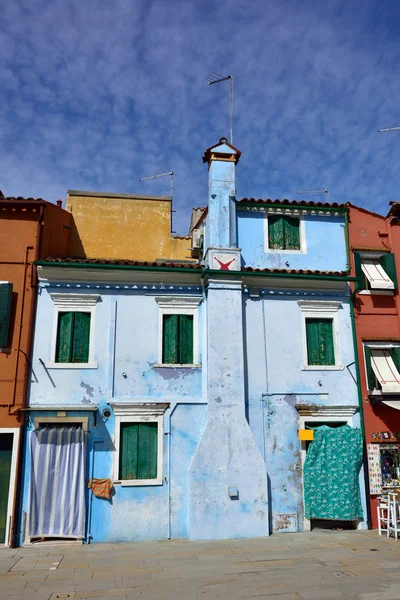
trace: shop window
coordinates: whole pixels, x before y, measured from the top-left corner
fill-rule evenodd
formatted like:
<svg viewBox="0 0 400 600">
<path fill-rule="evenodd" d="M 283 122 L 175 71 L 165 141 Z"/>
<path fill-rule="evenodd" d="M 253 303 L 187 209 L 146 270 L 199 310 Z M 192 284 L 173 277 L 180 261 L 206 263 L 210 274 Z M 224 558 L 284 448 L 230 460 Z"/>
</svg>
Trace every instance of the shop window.
<svg viewBox="0 0 400 600">
<path fill-rule="evenodd" d="M 358 291 L 366 293 L 374 293 L 374 291 L 392 291 L 398 288 L 396 271 L 395 258 L 393 254 L 389 253 L 377 253 L 369 252 L 361 253 L 355 252 L 354 255 L 356 274 L 358 281 Z"/>
<path fill-rule="evenodd" d="M 394 444 L 368 444 L 368 461 L 369 467 L 370 489 L 370 494 L 378 494 L 389 491 L 394 488 L 400 488 L 400 445 Z"/>
<path fill-rule="evenodd" d="M 366 374 L 368 390 L 372 392 L 387 394 L 400 394 L 400 344 L 396 345 L 386 345 L 372 342 L 369 344 L 364 344 L 364 350 Z"/>
</svg>

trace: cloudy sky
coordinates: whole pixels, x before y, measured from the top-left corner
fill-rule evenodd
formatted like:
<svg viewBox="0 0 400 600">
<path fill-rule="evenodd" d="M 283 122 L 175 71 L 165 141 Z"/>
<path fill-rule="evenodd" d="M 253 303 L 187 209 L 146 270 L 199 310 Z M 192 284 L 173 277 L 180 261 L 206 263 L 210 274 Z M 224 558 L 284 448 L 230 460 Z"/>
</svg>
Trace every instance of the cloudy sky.
<svg viewBox="0 0 400 600">
<path fill-rule="evenodd" d="M 153 194 L 169 194 L 169 179 L 139 183 L 139 177 L 165 171 L 174 170 L 174 229 L 186 234 L 191 207 L 207 204 L 207 170 L 201 159 L 203 150 L 229 134 L 228 91 L 209 88 L 203 80 L 211 71 L 234 76 L 234 143 L 243 153 L 237 172 L 238 197 L 300 198 L 295 191 L 328 187 L 331 201 L 355 203 L 386 214 L 389 200 L 400 199 L 400 133 L 381 134 L 377 129 L 400 124 L 400 45 L 398 35 L 400 3 L 395 0 L 110 0 L 3 0 L 0 39 L 0 187 L 4 194 L 42 197 L 53 202 L 66 196 L 67 189 Z"/>
</svg>

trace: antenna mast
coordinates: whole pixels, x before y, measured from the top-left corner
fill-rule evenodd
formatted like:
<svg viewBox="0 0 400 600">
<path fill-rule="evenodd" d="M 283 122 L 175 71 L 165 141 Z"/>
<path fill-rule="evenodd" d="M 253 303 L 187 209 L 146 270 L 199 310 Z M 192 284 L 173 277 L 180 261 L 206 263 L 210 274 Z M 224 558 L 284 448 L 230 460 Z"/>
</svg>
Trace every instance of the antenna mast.
<svg viewBox="0 0 400 600">
<path fill-rule="evenodd" d="M 176 211 L 172 211 L 173 191 L 173 182 L 174 172 L 172 171 L 170 172 L 165 172 L 157 174 L 150 176 L 143 177 L 139 179 L 140 182 L 150 180 L 167 177 L 169 176 L 170 178 L 170 187 L 171 207 L 171 233 L 175 233 L 172 230 L 172 213 Z"/>
<path fill-rule="evenodd" d="M 302 190 L 296 191 L 297 194 L 314 195 L 320 195 L 325 194 L 326 196 L 326 200 L 329 204 L 329 192 L 328 188 L 323 188 L 325 189 L 315 190 Z"/>
<path fill-rule="evenodd" d="M 394 127 L 384 128 L 377 131 L 380 132 L 391 132 L 400 131 L 400 126 L 396 126 Z"/>
<path fill-rule="evenodd" d="M 226 81 L 228 86 L 229 102 L 230 124 L 230 143 L 233 144 L 233 76 L 229 75 L 225 77 L 213 72 L 214 73 L 209 74 L 205 79 L 209 86 L 216 84 L 220 87 L 224 86 Z"/>
</svg>

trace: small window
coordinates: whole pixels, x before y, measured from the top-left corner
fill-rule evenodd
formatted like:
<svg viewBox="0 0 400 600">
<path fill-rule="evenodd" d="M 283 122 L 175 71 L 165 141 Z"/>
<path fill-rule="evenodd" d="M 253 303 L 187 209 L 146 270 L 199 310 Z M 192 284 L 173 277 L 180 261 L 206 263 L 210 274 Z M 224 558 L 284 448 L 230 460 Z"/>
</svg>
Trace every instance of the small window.
<svg viewBox="0 0 400 600">
<path fill-rule="evenodd" d="M 70 311 L 71 312 L 58 312 L 58 323 L 56 353 L 56 363 L 89 363 L 89 357 L 90 324 L 91 318 L 91 313 Z"/>
<path fill-rule="evenodd" d="M 371 342 L 371 346 L 365 345 L 364 350 L 368 390 L 372 392 L 377 391 L 390 394 L 400 394 L 400 345 L 392 347 L 378 346 L 374 346 Z"/>
<path fill-rule="evenodd" d="M 11 313 L 12 301 L 12 291 L 13 287 L 11 283 L 5 282 L 0 282 L 0 349 L 8 347 L 9 337 L 9 329 Z"/>
<path fill-rule="evenodd" d="M 369 290 L 372 294 L 374 290 L 392 290 L 397 289 L 397 279 L 395 261 L 394 255 L 390 253 L 385 253 L 380 255 L 376 254 L 374 255 L 369 253 L 361 254 L 355 251 L 354 256 L 356 275 L 358 282 L 358 291 Z"/>
<path fill-rule="evenodd" d="M 157 479 L 158 467 L 157 463 L 158 453 L 158 422 L 152 422 L 124 423 L 120 423 L 120 445 L 119 468 L 119 480 L 148 480 Z"/>
<path fill-rule="evenodd" d="M 309 366 L 320 365 L 335 365 L 335 358 L 333 334 L 333 319 L 315 318 L 306 318 L 306 331 L 307 353 L 307 363 Z"/>
<path fill-rule="evenodd" d="M 163 314 L 163 337 L 162 360 L 164 364 L 193 364 L 193 315 L 181 314 Z"/>
<path fill-rule="evenodd" d="M 274 215 L 268 215 L 268 245 L 269 249 L 288 250 L 300 250 L 301 246 L 300 241 L 300 223 L 299 218 L 286 216 Z"/>
</svg>

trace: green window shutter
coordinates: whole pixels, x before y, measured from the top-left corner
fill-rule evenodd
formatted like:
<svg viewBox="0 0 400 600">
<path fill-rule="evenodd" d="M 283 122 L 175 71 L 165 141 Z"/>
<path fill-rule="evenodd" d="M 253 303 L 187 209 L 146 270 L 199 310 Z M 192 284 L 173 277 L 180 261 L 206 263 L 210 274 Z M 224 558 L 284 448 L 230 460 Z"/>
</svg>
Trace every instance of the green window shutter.
<svg viewBox="0 0 400 600">
<path fill-rule="evenodd" d="M 158 431 L 158 424 L 153 422 L 154 423 L 139 423 L 138 459 L 137 478 L 140 479 L 155 479 L 157 476 L 157 453 Z"/>
<path fill-rule="evenodd" d="M 138 478 L 138 452 L 139 430 L 139 423 L 132 424 L 130 423 L 122 423 L 120 430 L 120 445 L 119 468 L 119 476 L 120 480 L 129 480 Z"/>
<path fill-rule="evenodd" d="M 397 289 L 398 287 L 397 275 L 396 271 L 395 258 L 394 254 L 388 253 L 382 256 L 380 260 L 382 266 L 386 273 L 394 283 L 394 288 Z"/>
<path fill-rule="evenodd" d="M 285 249 L 291 249 L 300 250 L 300 223 L 299 219 L 290 217 L 284 217 L 284 229 L 285 245 Z"/>
<path fill-rule="evenodd" d="M 376 380 L 374 372 L 371 365 L 371 352 L 369 347 L 368 346 L 364 346 L 365 361 L 366 365 L 367 382 L 368 390 L 372 390 L 376 388 Z"/>
<path fill-rule="evenodd" d="M 162 360 L 164 364 L 178 364 L 178 315 L 163 315 L 163 355 Z"/>
<path fill-rule="evenodd" d="M 268 215 L 268 232 L 269 240 L 268 245 L 270 249 L 285 249 L 284 230 L 284 220 L 282 216 Z"/>
<path fill-rule="evenodd" d="M 11 312 L 12 302 L 12 291 L 13 287 L 11 283 L 2 283 L 0 286 L 0 348 L 8 347 L 9 329 Z"/>
<path fill-rule="evenodd" d="M 335 365 L 333 334 L 333 323 L 331 319 L 306 319 L 306 329 L 307 353 L 308 365 Z"/>
<path fill-rule="evenodd" d="M 179 317 L 179 362 L 182 364 L 193 364 L 193 316 L 181 314 Z"/>
<path fill-rule="evenodd" d="M 73 334 L 74 312 L 68 312 L 64 313 L 60 312 L 58 316 L 58 331 L 56 351 L 56 362 L 65 363 L 70 363 L 72 354 L 72 340 Z"/>
<path fill-rule="evenodd" d="M 73 363 L 87 363 L 89 359 L 89 350 L 90 328 L 90 321 L 91 317 L 90 313 L 74 312 L 74 319 L 73 341 L 72 360 Z"/>
<path fill-rule="evenodd" d="M 394 347 L 396 348 L 392 348 L 391 353 L 392 359 L 399 373 L 400 373 L 400 347 Z"/>
<path fill-rule="evenodd" d="M 356 277 L 358 281 L 358 291 L 360 291 L 364 290 L 368 288 L 366 278 L 361 266 L 361 257 L 359 253 L 355 252 L 354 253 L 354 261 L 355 267 Z"/>
</svg>

